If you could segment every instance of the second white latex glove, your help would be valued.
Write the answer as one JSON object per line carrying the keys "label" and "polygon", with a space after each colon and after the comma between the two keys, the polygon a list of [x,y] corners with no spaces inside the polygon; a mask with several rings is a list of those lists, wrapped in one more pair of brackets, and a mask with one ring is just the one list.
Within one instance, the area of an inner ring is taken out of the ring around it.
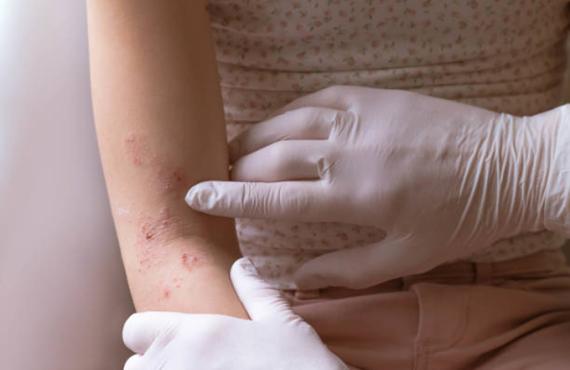
{"label": "second white latex glove", "polygon": [[123,327],[123,339],[126,346],[136,353],[125,364],[124,370],[259,370],[273,369],[278,370],[348,370],[347,366],[327,348],[313,328],[291,310],[288,303],[281,295],[279,290],[272,287],[256,275],[254,267],[248,259],[242,258],[234,263],[231,269],[231,277],[235,290],[251,318],[246,320],[221,315],[193,314],[170,312],[148,312],[132,314]]}
{"label": "second white latex glove", "polygon": [[328,253],[311,260],[297,270],[294,280],[300,288],[318,288],[331,285],[361,288],[394,278],[423,272],[445,262],[468,256],[500,239],[526,232],[544,230],[544,212],[553,192],[548,185],[558,126],[564,107],[531,117],[517,117],[455,102],[403,91],[347,86],[335,86],[297,99],[267,120],[256,125],[231,143],[230,148],[233,163],[232,182],[211,181],[194,185],[185,199],[192,208],[209,214],[230,217],[267,218],[319,222],[339,222],[377,227],[387,232],[387,239],[375,244]]}

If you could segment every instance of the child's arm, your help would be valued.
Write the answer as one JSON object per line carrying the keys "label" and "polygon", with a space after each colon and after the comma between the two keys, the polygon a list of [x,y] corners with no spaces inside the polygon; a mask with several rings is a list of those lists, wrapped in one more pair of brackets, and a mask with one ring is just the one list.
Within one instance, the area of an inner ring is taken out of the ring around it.
{"label": "child's arm", "polygon": [[231,264],[239,255],[232,221],[196,213],[184,203],[184,194],[191,185],[204,179],[226,179],[228,166],[223,112],[209,23],[204,0],[87,0],[93,101],[100,151],[123,259],[134,303],[138,311],[157,310],[216,313],[247,317],[233,290],[228,273]]}

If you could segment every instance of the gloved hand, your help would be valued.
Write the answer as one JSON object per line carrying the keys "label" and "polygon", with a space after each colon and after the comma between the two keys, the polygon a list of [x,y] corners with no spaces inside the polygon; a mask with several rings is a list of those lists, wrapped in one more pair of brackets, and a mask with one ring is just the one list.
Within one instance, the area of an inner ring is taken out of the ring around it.
{"label": "gloved hand", "polygon": [[344,370],[349,368],[323,344],[318,335],[303,319],[291,311],[289,305],[277,289],[271,287],[256,275],[255,269],[249,260],[243,258],[236,261],[231,268],[231,278],[237,293],[252,320],[244,320],[221,315],[191,314],[168,312],[148,312],[132,314],[123,327],[123,339],[126,346],[137,353],[130,358],[124,366],[124,370],[206,370],[211,369],[264,370],[268,369],[285,370],[295,369],[308,370],[320,369],[331,370]]}
{"label": "gloved hand", "polygon": [[332,252],[312,259],[298,269],[294,277],[299,288],[317,288],[329,285],[359,288],[402,276],[424,272],[444,262],[468,256],[500,239],[545,228],[545,208],[552,218],[561,213],[560,200],[564,196],[551,171],[554,158],[560,150],[556,142],[558,128],[565,106],[536,116],[516,117],[454,102],[403,91],[337,85],[297,99],[264,122],[259,123],[230,143],[233,182],[208,181],[195,185],[187,194],[186,201],[193,208],[209,214],[230,217],[267,218],[319,222],[338,222],[379,227],[388,234],[385,240],[371,245]]}

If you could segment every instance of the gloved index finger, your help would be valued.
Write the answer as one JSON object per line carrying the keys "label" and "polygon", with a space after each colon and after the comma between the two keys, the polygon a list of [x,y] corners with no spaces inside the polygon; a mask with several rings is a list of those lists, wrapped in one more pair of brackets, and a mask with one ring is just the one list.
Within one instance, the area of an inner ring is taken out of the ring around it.
{"label": "gloved index finger", "polygon": [[291,220],[315,222],[337,221],[331,218],[332,214],[326,211],[327,205],[327,190],[321,181],[287,181],[268,183],[258,182],[208,181],[193,186],[186,195],[186,203],[193,209],[212,215],[233,218],[265,218],[283,220]]}

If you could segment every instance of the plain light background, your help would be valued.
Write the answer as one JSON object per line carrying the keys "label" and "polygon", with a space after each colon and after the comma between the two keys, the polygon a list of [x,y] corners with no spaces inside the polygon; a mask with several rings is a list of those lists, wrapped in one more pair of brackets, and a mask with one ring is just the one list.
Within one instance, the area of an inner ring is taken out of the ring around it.
{"label": "plain light background", "polygon": [[0,368],[5,369],[32,370],[102,370],[121,369],[128,354],[121,341],[120,333],[123,322],[132,310],[106,196],[97,151],[90,104],[84,0],[0,0]]}
{"label": "plain light background", "polygon": [[90,103],[84,0],[0,0],[0,368],[8,370],[119,370],[129,354],[121,342],[122,323],[133,310],[125,279],[106,196],[97,150]]}

